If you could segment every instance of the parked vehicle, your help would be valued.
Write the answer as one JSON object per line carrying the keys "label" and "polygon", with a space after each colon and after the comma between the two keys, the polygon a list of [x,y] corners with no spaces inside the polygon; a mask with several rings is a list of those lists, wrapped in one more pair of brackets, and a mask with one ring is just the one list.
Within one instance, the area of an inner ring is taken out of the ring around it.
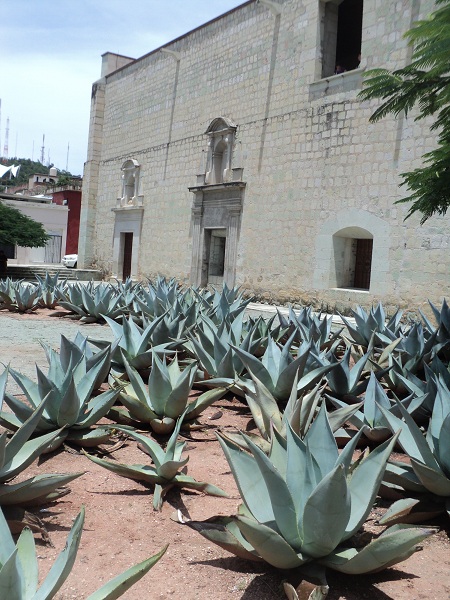
{"label": "parked vehicle", "polygon": [[62,264],[68,268],[75,268],[77,267],[77,263],[78,255],[76,254],[68,254],[70,255],[65,255],[62,260]]}

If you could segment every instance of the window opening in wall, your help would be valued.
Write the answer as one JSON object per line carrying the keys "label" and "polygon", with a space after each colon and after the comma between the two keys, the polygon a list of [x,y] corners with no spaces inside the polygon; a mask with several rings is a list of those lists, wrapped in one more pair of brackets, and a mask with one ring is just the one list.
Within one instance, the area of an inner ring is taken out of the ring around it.
{"label": "window opening in wall", "polygon": [[121,234],[122,238],[123,252],[123,259],[122,278],[124,282],[131,275],[132,255],[133,236],[133,232],[125,232]]}
{"label": "window opening in wall", "polygon": [[340,3],[335,0],[329,0],[322,4],[323,16],[322,39],[322,77],[328,77],[334,74],[338,74],[358,68],[361,60],[362,27],[363,9],[363,0],[344,0]]}
{"label": "window opening in wall", "polygon": [[369,231],[356,227],[349,227],[339,231],[333,235],[334,268],[330,274],[330,287],[335,288],[369,290],[371,277],[373,244],[373,238]]}

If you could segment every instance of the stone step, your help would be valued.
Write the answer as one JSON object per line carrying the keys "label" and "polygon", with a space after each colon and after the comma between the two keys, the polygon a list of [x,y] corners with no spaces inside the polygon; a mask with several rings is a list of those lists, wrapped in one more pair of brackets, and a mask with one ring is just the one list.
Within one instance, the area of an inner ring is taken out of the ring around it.
{"label": "stone step", "polygon": [[92,280],[97,281],[102,281],[102,275],[101,271],[90,269],[79,269],[67,268],[61,265],[50,264],[46,265],[13,265],[7,264],[6,277],[16,280],[36,281],[36,273],[41,277],[45,277],[45,274],[48,273],[53,276],[58,273],[61,280],[65,279],[73,281],[77,280],[82,281],[88,281]]}

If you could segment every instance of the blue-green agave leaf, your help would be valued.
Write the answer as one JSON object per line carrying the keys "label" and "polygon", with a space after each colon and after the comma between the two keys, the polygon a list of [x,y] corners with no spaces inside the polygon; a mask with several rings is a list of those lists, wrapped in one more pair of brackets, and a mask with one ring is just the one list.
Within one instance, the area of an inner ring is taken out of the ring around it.
{"label": "blue-green agave leaf", "polygon": [[301,553],[297,553],[285,539],[273,529],[254,520],[244,516],[237,516],[235,519],[240,531],[261,557],[268,563],[277,568],[285,569],[296,568],[313,559]]}
{"label": "blue-green agave leaf", "polygon": [[[229,464],[239,490],[241,497],[253,516],[260,522],[276,528],[276,523],[270,497],[265,483],[256,465],[254,457],[239,446],[233,442],[218,434],[217,436]],[[247,441],[247,436],[241,434],[245,441]]]}
{"label": "blue-green agave leaf", "polygon": [[343,539],[347,539],[356,533],[366,519],[372,508],[381,483],[387,462],[397,440],[399,434],[396,434],[389,440],[385,442],[373,450],[357,467],[353,472],[348,484],[348,488],[351,495],[351,512]]}
{"label": "blue-green agave leaf", "polygon": [[320,561],[328,567],[349,574],[359,574],[376,572],[403,561],[414,553],[416,549],[416,545],[434,532],[434,530],[407,526],[394,525],[373,541],[359,551],[355,548],[346,549],[332,553]]}
{"label": "blue-green agave leaf", "polygon": [[316,558],[328,555],[339,545],[346,529],[351,512],[351,496],[347,487],[345,470],[343,465],[337,465],[335,469],[325,476],[311,494],[306,502],[303,513],[301,538],[302,536],[302,551],[308,555]]}
{"label": "blue-green agave leaf", "polygon": [[295,547],[300,546],[301,542],[299,535],[297,523],[297,518],[294,501],[283,475],[279,473],[272,462],[262,450],[247,437],[246,440],[247,445],[252,453],[259,471],[265,482],[270,499],[277,526],[282,536],[286,539],[288,543]]}
{"label": "blue-green agave leaf", "polygon": [[311,453],[319,466],[322,477],[329,473],[334,467],[339,454],[336,442],[328,420],[325,404],[322,404],[319,413],[306,434],[304,441],[310,449]]}
{"label": "blue-green agave leaf", "polygon": [[68,576],[73,566],[81,539],[82,529],[84,521],[85,512],[83,507],[76,518],[70,531],[64,548],[56,559],[38,591],[33,598],[33,600],[46,600],[54,596],[60,588]]}
{"label": "blue-green agave leaf", "polygon": [[23,600],[32,600],[38,587],[38,579],[39,575],[38,570],[38,565],[33,534],[30,529],[26,528],[22,530],[22,531],[17,542],[17,557],[21,567],[21,571],[23,595]]}

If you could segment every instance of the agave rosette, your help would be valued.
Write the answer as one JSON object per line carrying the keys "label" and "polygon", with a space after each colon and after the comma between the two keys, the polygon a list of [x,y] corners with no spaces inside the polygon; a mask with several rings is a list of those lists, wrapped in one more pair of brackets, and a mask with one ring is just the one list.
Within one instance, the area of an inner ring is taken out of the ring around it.
{"label": "agave rosette", "polygon": [[[154,352],[167,352],[171,344],[169,339],[165,343],[159,346],[153,344],[152,338],[154,331],[163,318],[163,314],[147,324],[144,328],[139,327],[134,321],[131,316],[128,319],[124,318],[120,324],[105,315],[104,319],[111,329],[115,337],[115,342],[112,357],[112,372],[121,376],[125,371],[125,362],[140,371],[148,369],[152,363],[152,357]],[[102,349],[108,346],[108,343],[102,340],[96,340],[90,339],[91,343]]]}
{"label": "agave rosette", "polygon": [[[324,365],[321,360],[314,352],[314,343],[303,343],[299,348],[295,357],[291,355],[291,348],[295,335],[295,331],[282,347],[269,337],[267,348],[261,360],[240,348],[232,346],[234,350],[251,375],[257,378],[279,402],[287,401],[290,397],[294,380],[298,377],[297,389],[299,393],[312,389],[323,376],[335,368],[333,364]],[[238,385],[245,390],[254,390],[254,385],[252,379],[239,378]]]}
{"label": "agave rosette", "polygon": [[[15,505],[25,506],[30,505],[35,505],[54,500],[68,492],[63,486],[82,474],[43,474],[15,483],[14,478],[22,472],[60,436],[60,430],[54,431],[34,439],[30,439],[41,417],[48,399],[44,399],[40,406],[33,411],[25,421],[9,439],[5,431],[0,436],[0,505],[6,506]],[[2,406],[8,373],[7,368],[0,377],[0,410]]]}
{"label": "agave rosette", "polygon": [[379,406],[390,429],[399,435],[398,440],[403,449],[410,459],[410,464],[395,462],[389,463],[385,478],[388,483],[412,496],[394,503],[383,518],[382,523],[402,521],[414,522],[417,518],[422,519],[428,511],[431,499],[432,505],[429,513],[434,514],[446,511],[450,517],[450,392],[442,379],[438,377],[436,396],[430,422],[425,436],[406,409],[398,402],[399,417]]}
{"label": "agave rosette", "polygon": [[[398,416],[399,414],[398,402],[389,398],[373,372],[371,372],[363,402],[357,407],[353,413],[348,415],[348,420],[357,430],[362,429],[366,438],[372,442],[377,443],[384,441],[391,436],[391,431],[380,408],[380,406]],[[428,396],[423,394],[416,396],[412,392],[408,397],[400,401],[409,413],[412,414],[420,408]],[[346,409],[349,405],[341,400],[327,395],[327,397],[338,410]]]}
{"label": "agave rosette", "polygon": [[91,429],[102,418],[107,414],[120,393],[121,388],[107,390],[96,396],[92,396],[100,374],[104,373],[104,365],[110,358],[107,352],[103,352],[99,360],[87,371],[84,357],[78,358],[72,353],[66,370],[57,358],[55,354],[51,354],[48,376],[36,365],[38,383],[10,368],[10,373],[26,397],[27,403],[8,393],[3,398],[13,412],[0,411],[0,423],[13,431],[22,425],[39,406],[47,399],[36,427],[36,433],[41,434],[49,431],[60,430],[59,441],[70,440],[74,432],[74,441],[87,445],[97,445],[109,439],[110,432],[102,427]]}
{"label": "agave rosette", "polygon": [[218,436],[244,503],[238,515],[229,517],[217,516],[202,522],[187,522],[190,526],[206,538],[238,556],[252,560],[262,560],[277,568],[292,569],[316,563],[323,567],[351,574],[374,572],[403,560],[414,552],[417,544],[433,532],[429,529],[394,525],[363,548],[352,546],[352,538],[362,526],[372,507],[390,454],[397,436],[379,446],[358,464],[352,466],[351,461],[359,434],[339,453],[323,406],[303,440],[288,427],[286,440],[274,433],[269,457],[242,433],[250,452],[242,451],[235,443]]}
{"label": "agave rosette", "polygon": [[192,363],[182,370],[179,365],[177,355],[168,365],[165,354],[162,360],[158,355],[154,354],[147,387],[137,371],[125,361],[125,365],[129,380],[121,393],[121,400],[128,412],[130,418],[143,423],[149,423],[154,431],[161,434],[170,433],[175,427],[177,419],[183,415],[183,424],[191,423],[200,415],[202,411],[225,394],[227,390],[223,387],[207,391],[194,399],[190,398],[192,388],[197,368],[197,363]]}
{"label": "agave rosette", "polygon": [[122,316],[125,309],[124,298],[117,288],[109,284],[101,283],[97,285],[84,285],[68,284],[60,296],[70,297],[70,301],[66,299],[60,299],[58,304],[64,308],[80,316],[83,323],[104,322],[104,315],[114,319]]}
{"label": "agave rosette", "polygon": [[[286,430],[290,427],[299,437],[303,439],[317,414],[318,409],[322,400],[322,393],[325,385],[320,382],[310,391],[298,394],[298,374],[294,380],[290,396],[284,411],[280,410],[279,404],[262,382],[252,375],[254,386],[254,391],[248,390],[245,397],[260,435],[249,432],[245,435],[268,454],[270,450],[271,441],[274,427],[282,437],[286,438]],[[348,405],[344,403],[343,407],[328,414],[329,423],[334,434],[339,431],[346,421],[360,408],[362,404]],[[228,431],[222,435],[246,449],[245,441],[241,434]]]}

